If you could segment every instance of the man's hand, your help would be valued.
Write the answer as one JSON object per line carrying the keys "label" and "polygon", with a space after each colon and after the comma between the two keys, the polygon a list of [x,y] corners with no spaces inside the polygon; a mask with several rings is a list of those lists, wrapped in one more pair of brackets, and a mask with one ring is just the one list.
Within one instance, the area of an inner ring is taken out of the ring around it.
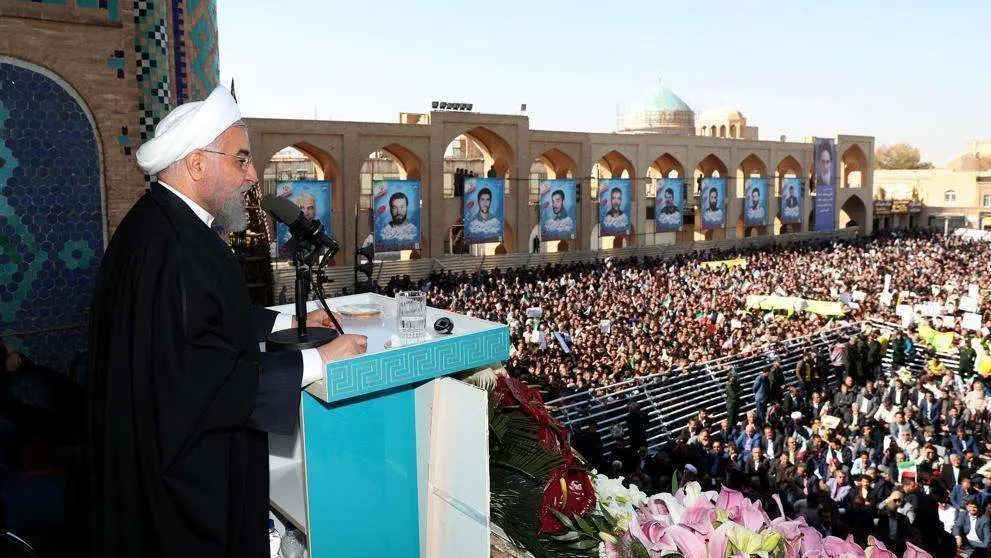
{"label": "man's hand", "polygon": [[[310,312],[306,316],[306,324],[307,328],[317,328],[328,327],[333,328],[333,325],[325,311],[321,308]],[[294,315],[292,319],[292,328],[295,329],[299,323]]]}
{"label": "man's hand", "polygon": [[332,341],[318,348],[321,358],[325,364],[331,361],[358,355],[365,353],[367,349],[367,339],[364,335],[347,334],[339,336]]}

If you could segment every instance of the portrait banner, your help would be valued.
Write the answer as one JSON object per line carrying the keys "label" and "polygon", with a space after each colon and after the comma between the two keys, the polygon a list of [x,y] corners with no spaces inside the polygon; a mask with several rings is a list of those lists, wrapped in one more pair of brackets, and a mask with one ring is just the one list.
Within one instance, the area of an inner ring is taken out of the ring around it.
{"label": "portrait banner", "polygon": [[681,230],[684,220],[683,216],[685,184],[683,178],[659,178],[656,183],[655,212],[654,211],[655,232],[673,232]]}
{"label": "portrait banner", "polygon": [[831,231],[835,229],[836,215],[836,147],[834,139],[826,138],[814,138],[814,147],[815,175],[816,178],[815,191],[815,231]]}
{"label": "portrait banner", "polygon": [[[294,202],[307,219],[314,220],[319,220],[328,234],[332,232],[332,181],[285,181],[276,183],[275,191],[276,195]],[[289,227],[285,224],[276,222],[277,258],[288,258],[292,256],[288,247],[290,236]]]}
{"label": "portrait banner", "polygon": [[746,227],[767,225],[768,208],[767,195],[768,178],[745,178],[744,185],[744,220]]}
{"label": "portrait banner", "polygon": [[631,181],[627,179],[603,179],[599,181],[600,229],[600,237],[626,235],[632,233],[631,210]]}
{"label": "portrait banner", "polygon": [[577,214],[576,193],[577,186],[575,180],[567,179],[541,181],[539,185],[540,221],[540,237],[541,241],[566,240],[571,240],[575,238],[577,233],[576,220]]}
{"label": "portrait banner", "polygon": [[380,180],[373,183],[374,239],[375,251],[396,251],[420,248],[420,180]]}
{"label": "portrait banner", "polygon": [[505,180],[501,178],[469,178],[465,180],[464,193],[462,197],[463,210],[464,236],[465,242],[469,244],[503,242],[503,236],[505,197],[504,199]]}
{"label": "portrait banner", "polygon": [[725,227],[725,218],[726,202],[725,198],[726,184],[726,178],[704,178],[702,181],[700,207],[696,210],[701,212],[702,218],[701,223],[703,229],[716,229]]}
{"label": "portrait banner", "polygon": [[787,177],[782,179],[781,185],[780,206],[780,219],[782,223],[801,223],[802,219],[803,197],[804,190],[801,178]]}

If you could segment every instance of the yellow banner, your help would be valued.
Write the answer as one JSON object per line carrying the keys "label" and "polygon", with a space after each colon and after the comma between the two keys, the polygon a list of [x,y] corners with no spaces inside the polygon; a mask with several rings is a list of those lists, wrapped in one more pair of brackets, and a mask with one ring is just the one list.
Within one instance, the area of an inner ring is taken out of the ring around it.
{"label": "yellow banner", "polygon": [[746,309],[758,308],[762,310],[780,310],[789,312],[789,315],[797,311],[809,312],[825,316],[841,316],[845,311],[845,306],[842,302],[832,301],[809,300],[797,297],[787,297],[772,295],[748,295],[746,301]]}
{"label": "yellow banner", "polygon": [[844,303],[836,301],[829,301],[807,300],[807,305],[804,311],[826,316],[839,316],[843,314],[846,308]]}
{"label": "yellow banner", "polygon": [[940,332],[927,326],[921,326],[918,330],[919,338],[940,352],[950,352],[954,345],[954,332]]}
{"label": "yellow banner", "polygon": [[721,267],[733,268],[734,267],[746,264],[746,260],[741,258],[737,258],[739,259],[724,260],[704,262],[700,264],[700,267],[711,269],[717,269]]}

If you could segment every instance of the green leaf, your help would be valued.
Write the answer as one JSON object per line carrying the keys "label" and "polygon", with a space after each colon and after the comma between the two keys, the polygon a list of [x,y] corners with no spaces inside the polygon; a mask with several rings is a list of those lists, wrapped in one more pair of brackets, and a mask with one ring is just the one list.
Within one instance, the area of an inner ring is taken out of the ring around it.
{"label": "green leaf", "polygon": [[598,527],[600,531],[608,532],[612,532],[615,528],[615,524],[609,524],[609,522],[601,516],[592,514],[591,516],[592,520],[596,527]]}
{"label": "green leaf", "polygon": [[577,530],[573,522],[564,514],[558,510],[553,508],[549,508],[552,514],[566,527],[570,530],[574,531]]}
{"label": "green leaf", "polygon": [[671,493],[673,494],[677,493],[679,487],[678,482],[677,470],[672,475],[672,482]]}
{"label": "green leaf", "polygon": [[570,531],[562,535],[551,535],[552,539],[559,541],[569,542],[577,540],[581,537],[580,533],[574,531]]}
{"label": "green leaf", "polygon": [[615,526],[617,524],[617,520],[615,518],[606,508],[606,507],[600,504],[599,507],[601,512],[603,516],[606,520],[611,526]]}
{"label": "green leaf", "polygon": [[576,515],[574,518],[578,525],[581,530],[588,535],[594,537],[596,536],[596,530],[585,520],[580,516]]}
{"label": "green leaf", "polygon": [[573,549],[580,550],[588,550],[593,549],[598,547],[600,541],[596,540],[584,540],[568,545],[568,547]]}

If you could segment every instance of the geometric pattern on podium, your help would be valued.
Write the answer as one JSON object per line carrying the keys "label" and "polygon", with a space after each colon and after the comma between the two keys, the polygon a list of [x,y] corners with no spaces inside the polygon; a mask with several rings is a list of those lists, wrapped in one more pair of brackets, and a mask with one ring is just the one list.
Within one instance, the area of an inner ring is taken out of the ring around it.
{"label": "geometric pattern on podium", "polygon": [[407,384],[412,381],[426,380],[455,371],[465,370],[507,359],[510,345],[508,327],[499,328],[468,334],[445,341],[437,341],[391,351],[348,359],[336,365],[333,361],[327,366],[328,389],[327,400],[333,402]]}

